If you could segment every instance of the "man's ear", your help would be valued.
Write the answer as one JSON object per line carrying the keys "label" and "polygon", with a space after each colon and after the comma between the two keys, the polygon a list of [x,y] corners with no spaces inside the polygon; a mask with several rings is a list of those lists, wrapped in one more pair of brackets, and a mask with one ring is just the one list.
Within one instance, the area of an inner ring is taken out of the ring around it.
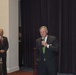
{"label": "man's ear", "polygon": [[48,29],[47,32],[48,34]]}

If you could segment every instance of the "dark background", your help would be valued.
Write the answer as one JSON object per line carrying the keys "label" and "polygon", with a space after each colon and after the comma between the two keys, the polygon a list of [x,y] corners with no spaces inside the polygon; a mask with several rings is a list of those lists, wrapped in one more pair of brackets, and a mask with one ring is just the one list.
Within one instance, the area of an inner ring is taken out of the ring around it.
{"label": "dark background", "polygon": [[47,26],[48,28],[49,34],[52,35],[56,36],[59,42],[59,56],[58,63],[59,61],[58,70],[59,72],[68,73],[76,73],[76,0],[21,0],[20,3],[21,17],[22,33],[22,41],[24,57],[24,62],[23,66],[26,67],[30,67],[28,68],[32,67],[33,69],[33,56],[34,58],[33,54],[34,50],[33,48],[35,47],[35,42],[38,37],[40,37],[39,32],[39,27],[43,25]]}

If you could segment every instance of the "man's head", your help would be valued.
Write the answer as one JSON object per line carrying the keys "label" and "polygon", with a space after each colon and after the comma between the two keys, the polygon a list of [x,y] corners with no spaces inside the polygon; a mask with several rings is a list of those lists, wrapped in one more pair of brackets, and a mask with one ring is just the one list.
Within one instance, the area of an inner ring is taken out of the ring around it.
{"label": "man's head", "polygon": [[0,29],[0,36],[3,36],[4,32],[3,29]]}
{"label": "man's head", "polygon": [[48,32],[48,31],[46,26],[41,26],[39,30],[40,32],[41,37],[44,37],[42,38],[46,37],[46,36]]}

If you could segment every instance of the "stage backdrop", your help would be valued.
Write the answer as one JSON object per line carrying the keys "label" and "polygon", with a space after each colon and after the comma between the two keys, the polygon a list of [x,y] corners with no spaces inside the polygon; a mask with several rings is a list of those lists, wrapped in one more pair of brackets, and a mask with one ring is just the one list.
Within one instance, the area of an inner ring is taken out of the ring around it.
{"label": "stage backdrop", "polygon": [[49,31],[49,34],[52,35],[56,36],[59,42],[59,57],[58,61],[59,65],[58,66],[58,70],[59,72],[72,73],[76,73],[76,58],[75,60],[76,56],[76,0],[21,0],[21,16],[22,32],[23,38],[22,43],[23,41],[24,57],[24,67],[34,67],[32,66],[33,64],[33,49],[35,46],[35,42],[38,37],[40,37],[39,32],[39,27],[43,25],[47,26]]}

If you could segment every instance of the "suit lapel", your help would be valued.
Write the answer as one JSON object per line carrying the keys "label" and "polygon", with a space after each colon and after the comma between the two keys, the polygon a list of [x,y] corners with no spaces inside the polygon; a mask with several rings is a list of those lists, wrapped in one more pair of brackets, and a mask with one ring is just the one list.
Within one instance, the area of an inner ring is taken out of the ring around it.
{"label": "suit lapel", "polygon": [[5,40],[4,36],[2,39],[2,46]]}
{"label": "suit lapel", "polygon": [[40,47],[41,52],[43,52],[42,49],[42,43],[41,45],[42,38],[41,37],[39,42],[40,44],[39,43]]}
{"label": "suit lapel", "polygon": [[47,43],[51,42],[49,40],[49,34],[47,38]]}
{"label": "suit lapel", "polygon": [[54,40],[50,37],[52,36],[48,36],[47,41],[48,44],[51,44],[53,41]]}

